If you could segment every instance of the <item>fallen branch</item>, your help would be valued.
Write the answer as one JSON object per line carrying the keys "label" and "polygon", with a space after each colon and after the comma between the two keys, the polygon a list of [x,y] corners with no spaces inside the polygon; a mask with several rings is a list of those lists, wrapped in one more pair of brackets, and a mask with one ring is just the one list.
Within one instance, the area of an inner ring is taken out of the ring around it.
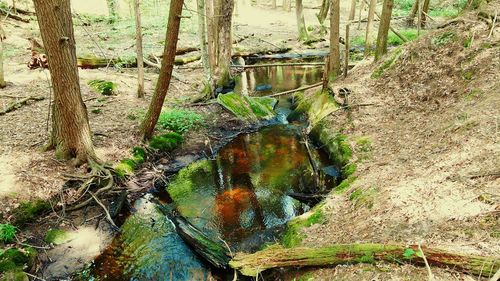
{"label": "fallen branch", "polygon": [[25,105],[29,102],[28,101],[34,100],[35,101],[40,101],[45,99],[45,97],[41,96],[32,96],[21,99],[20,101],[19,101],[12,104],[2,111],[0,111],[0,116],[16,110]]}
{"label": "fallen branch", "polygon": [[282,92],[266,96],[267,97],[274,97],[288,94],[292,93],[309,89],[315,88],[321,86],[322,86],[322,82],[320,82],[318,83],[302,87],[295,89]]}
{"label": "fallen branch", "polygon": [[[268,269],[286,267],[329,266],[333,266],[342,264],[373,263],[377,261],[383,261],[393,263],[408,263],[418,265],[426,265],[423,256],[419,251],[419,245],[412,245],[408,246],[395,244],[339,244],[331,246],[316,248],[301,247],[291,248],[282,248],[281,246],[269,247],[264,250],[251,254],[238,253],[228,264],[233,268],[239,270],[243,275],[250,276],[255,276],[261,272]],[[449,268],[466,273],[492,275],[500,268],[500,257],[488,257],[448,252],[443,250],[423,247],[429,266]]]}
{"label": "fallen branch", "polygon": [[98,200],[98,198],[90,191],[88,192],[98,205],[100,205],[104,211],[106,215],[106,217],[109,223],[113,226],[114,230],[118,231],[119,233],[119,228],[114,222],[109,212],[104,204]]}
{"label": "fallen branch", "polygon": [[[161,69],[161,65],[150,61],[146,58],[143,58],[144,64],[145,64],[149,66],[154,67],[158,69]],[[174,72],[172,72],[172,77],[177,80],[184,83],[187,83],[187,81],[176,73]]]}
{"label": "fallen branch", "polygon": [[269,67],[284,66],[324,66],[324,63],[312,62],[308,63],[281,63],[269,64],[249,65],[243,65],[245,66],[239,65],[231,65],[231,67],[236,68],[250,69],[253,68]]}
{"label": "fallen branch", "polygon": [[9,18],[26,23],[28,23],[31,21],[28,19],[26,19],[14,14],[10,13],[10,12],[3,9],[0,9],[0,14],[5,15]]}

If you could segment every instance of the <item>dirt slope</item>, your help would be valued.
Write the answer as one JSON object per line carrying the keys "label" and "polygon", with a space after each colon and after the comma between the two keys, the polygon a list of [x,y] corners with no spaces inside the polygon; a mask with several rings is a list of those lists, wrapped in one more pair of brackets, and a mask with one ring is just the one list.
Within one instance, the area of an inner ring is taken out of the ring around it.
{"label": "dirt slope", "polygon": [[[396,62],[378,79],[369,77],[383,62],[376,64],[367,63],[356,68],[349,77],[336,83],[335,88],[345,87],[352,90],[351,104],[376,103],[372,106],[358,107],[349,112],[344,111],[328,117],[327,123],[332,134],[339,132],[347,135],[355,152],[353,161],[357,163],[357,179],[344,194],[331,194],[324,209],[325,223],[312,226],[304,231],[307,237],[302,244],[309,246],[320,246],[334,243],[377,242],[421,243],[430,246],[461,252],[495,256],[500,256],[500,153],[498,128],[500,105],[500,55],[498,26],[488,39],[491,28],[472,12],[457,23],[429,33],[418,40],[405,46]],[[383,265],[378,267],[364,265],[312,271],[305,274],[320,280],[427,280],[426,270],[410,266],[398,267]],[[448,270],[433,269],[440,280],[470,280],[471,277]],[[498,1],[490,3],[490,10],[498,10]]]}

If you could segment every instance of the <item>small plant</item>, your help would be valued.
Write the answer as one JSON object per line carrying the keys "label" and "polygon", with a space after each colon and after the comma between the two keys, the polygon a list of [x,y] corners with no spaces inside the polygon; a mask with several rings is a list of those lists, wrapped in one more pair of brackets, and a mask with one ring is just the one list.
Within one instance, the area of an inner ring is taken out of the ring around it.
{"label": "small plant", "polygon": [[15,237],[16,231],[16,227],[10,224],[0,224],[0,241],[1,241],[5,243],[9,243],[13,241]]}
{"label": "small plant", "polygon": [[164,152],[168,152],[173,150],[179,146],[182,142],[183,138],[180,134],[176,133],[168,133],[163,135],[155,137],[152,138],[149,143],[150,147]]}
{"label": "small plant", "polygon": [[371,78],[377,78],[381,77],[384,72],[388,69],[392,67],[401,54],[402,52],[401,46],[387,59],[372,73]]}
{"label": "small plant", "polygon": [[192,129],[200,128],[204,123],[203,118],[198,114],[192,111],[179,109],[173,109],[161,113],[157,125],[162,128],[170,130],[181,135]]}
{"label": "small plant", "polygon": [[15,218],[15,225],[21,226],[27,223],[31,222],[35,220],[37,216],[41,215],[51,209],[51,207],[49,203],[45,201],[41,200],[37,200],[33,201],[23,202],[12,212]]}
{"label": "small plant", "polygon": [[456,34],[452,32],[446,32],[444,33],[433,38],[432,37],[431,43],[435,46],[442,46],[447,44],[451,42],[456,39]]}
{"label": "small plant", "polygon": [[116,84],[110,81],[96,79],[94,80],[90,80],[88,83],[89,86],[93,88],[96,92],[106,96],[108,96],[115,94]]}

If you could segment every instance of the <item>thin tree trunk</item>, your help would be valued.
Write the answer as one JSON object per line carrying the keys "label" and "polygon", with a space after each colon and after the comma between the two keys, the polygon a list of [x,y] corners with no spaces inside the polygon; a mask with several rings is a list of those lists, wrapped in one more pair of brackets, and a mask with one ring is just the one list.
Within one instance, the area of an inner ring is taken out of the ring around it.
{"label": "thin tree trunk", "polygon": [[4,66],[3,47],[3,42],[6,36],[5,37],[5,32],[0,22],[0,88],[5,88],[6,86],[6,82],[4,76],[4,69],[3,64]]}
{"label": "thin tree trunk", "polygon": [[210,96],[213,92],[212,85],[212,74],[210,66],[208,50],[207,39],[207,32],[205,23],[206,17],[205,4],[205,0],[197,0],[198,24],[198,33],[200,42],[201,56],[204,73],[205,79],[205,88]]}
{"label": "thin tree trunk", "polygon": [[277,0],[272,0],[271,5],[272,9],[276,9],[277,7]]}
{"label": "thin tree trunk", "polygon": [[426,26],[426,22],[428,11],[429,13],[430,0],[424,0],[423,4],[420,19],[421,17],[421,28],[425,28]]}
{"label": "thin tree trunk", "polygon": [[323,24],[327,17],[329,10],[330,4],[330,0],[323,0],[321,6],[319,13],[316,15],[321,26]]}
{"label": "thin tree trunk", "polygon": [[12,0],[12,7],[13,13],[17,14],[16,1],[14,0]]}
{"label": "thin tree trunk", "polygon": [[298,35],[299,41],[304,41],[308,40],[308,35],[305,23],[305,21],[303,13],[303,7],[302,0],[296,0],[296,18],[299,36]]}
{"label": "thin tree trunk", "polygon": [[350,8],[349,19],[351,21],[353,21],[355,17],[356,8],[356,4],[357,0],[351,0],[351,4]]}
{"label": "thin tree trunk", "polygon": [[75,164],[100,162],[94,151],[86,107],[81,96],[77,64],[74,34],[70,3],[69,1],[51,0],[34,0],[35,9],[45,50],[50,62],[49,67],[54,96],[53,128],[49,146],[56,149],[56,156],[68,159],[75,158]]}
{"label": "thin tree trunk", "polygon": [[349,37],[350,31],[350,26],[355,17],[356,5],[356,0],[352,0],[351,3],[349,17],[349,21],[346,25],[345,43],[345,47],[344,68],[344,72],[343,70],[344,77],[347,77],[348,68],[349,64],[349,51],[350,35]]}
{"label": "thin tree trunk", "polygon": [[218,19],[219,9],[216,9],[218,5],[217,4],[217,0],[207,0],[206,5],[206,21],[207,25],[208,45],[209,64],[212,73],[214,73],[217,67],[218,61],[217,63],[218,45],[218,25],[217,27]]}
{"label": "thin tree trunk", "polygon": [[500,269],[500,263],[498,263],[498,257],[487,257],[453,253],[442,250],[423,247],[421,252],[418,245],[411,245],[407,246],[394,244],[339,244],[326,247],[311,248],[303,247],[292,248],[270,247],[252,254],[237,254],[228,264],[245,276],[257,276],[261,272],[268,269],[285,267],[328,266],[333,266],[342,264],[365,263],[374,263],[377,261],[384,261],[392,263],[407,263],[417,265],[425,265],[424,257],[426,258],[429,265],[438,267],[449,268],[455,269],[453,270],[485,276],[492,276],[496,271]]}
{"label": "thin tree trunk", "polygon": [[330,8],[330,54],[328,72],[329,82],[335,80],[340,73],[341,70],[340,65],[340,51],[339,42],[340,32],[339,28],[340,18],[340,0],[332,0]]}
{"label": "thin tree trunk", "polygon": [[136,48],[137,58],[138,80],[138,87],[137,94],[138,98],[144,98],[144,60],[143,55],[142,32],[141,15],[140,4],[140,0],[134,0],[135,21],[136,23]]}
{"label": "thin tree trunk", "polygon": [[218,26],[219,28],[219,32],[218,65],[216,73],[218,77],[217,82],[217,86],[226,86],[231,78],[230,71],[231,58],[232,46],[232,16],[234,5],[233,0],[222,0],[221,3],[220,13]]}
{"label": "thin tree trunk", "polygon": [[387,51],[387,42],[389,29],[391,20],[393,4],[393,0],[384,0],[384,3],[379,27],[376,47],[375,56],[375,61],[378,61]]}
{"label": "thin tree trunk", "polygon": [[159,78],[150,105],[143,122],[141,125],[141,132],[146,140],[150,139],[152,136],[158,119],[161,112],[165,97],[168,91],[172,74],[174,63],[182,11],[184,0],[176,0],[174,1],[170,1],[170,6],[164,51]]}
{"label": "thin tree trunk", "polygon": [[284,11],[289,12],[291,11],[291,0],[283,0],[283,7]]}
{"label": "thin tree trunk", "polygon": [[408,26],[413,26],[414,24],[414,19],[417,13],[419,5],[419,0],[415,0],[413,5],[412,6],[411,10],[407,18],[406,17],[406,22]]}
{"label": "thin tree trunk", "polygon": [[111,22],[114,22],[119,18],[118,13],[118,0],[107,0],[108,10],[108,15],[110,19]]}
{"label": "thin tree trunk", "polygon": [[370,52],[372,47],[371,30],[373,20],[376,7],[376,4],[377,0],[370,0],[370,2],[368,14],[368,18],[366,30],[365,43],[365,56],[367,56]]}
{"label": "thin tree trunk", "polygon": [[362,0],[360,5],[359,14],[358,21],[358,25],[357,29],[360,30],[361,26],[361,21],[362,13],[364,9],[365,1]]}

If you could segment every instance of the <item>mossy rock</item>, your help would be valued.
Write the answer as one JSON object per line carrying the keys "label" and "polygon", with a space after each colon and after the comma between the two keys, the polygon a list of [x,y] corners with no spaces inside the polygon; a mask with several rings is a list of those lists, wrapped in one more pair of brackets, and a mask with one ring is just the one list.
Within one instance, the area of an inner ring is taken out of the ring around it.
{"label": "mossy rock", "polygon": [[275,117],[274,107],[277,103],[276,99],[267,97],[250,97],[241,95],[234,93],[220,94],[217,99],[219,104],[228,110],[241,120],[245,121],[254,122],[260,120],[267,120],[271,119]]}
{"label": "mossy rock", "polygon": [[313,127],[326,117],[335,111],[340,107],[331,94],[327,91],[321,91],[321,90],[308,97],[300,96],[296,108],[290,115],[287,119],[290,121],[294,121],[300,119],[300,117],[306,115]]}
{"label": "mossy rock", "polygon": [[50,229],[46,234],[44,239],[46,243],[57,245],[63,244],[69,241],[69,234],[65,230],[59,229]]}
{"label": "mossy rock", "polygon": [[22,271],[25,266],[29,267],[32,265],[37,253],[33,248],[28,247],[20,249],[11,248],[4,251],[0,252],[0,273],[12,271]]}
{"label": "mossy rock", "polygon": [[26,273],[20,270],[10,270],[12,271],[5,272],[3,276],[3,277],[0,278],[0,281],[29,281],[29,278]]}
{"label": "mossy rock", "polygon": [[302,229],[316,224],[325,222],[325,218],[322,210],[323,204],[317,204],[312,210],[307,213],[293,219],[289,221],[287,225],[287,229],[282,239],[282,245],[287,248],[295,247],[300,245],[302,241],[305,237],[305,235],[301,233]]}
{"label": "mossy rock", "polygon": [[23,202],[13,211],[15,225],[19,226],[23,226],[28,223],[32,222],[39,216],[51,210],[51,205],[47,201],[41,200],[37,200],[33,201]]}
{"label": "mossy rock", "polygon": [[164,152],[169,152],[173,150],[179,146],[183,141],[183,137],[180,134],[172,132],[160,136],[154,137],[150,140],[149,145],[151,148]]}

